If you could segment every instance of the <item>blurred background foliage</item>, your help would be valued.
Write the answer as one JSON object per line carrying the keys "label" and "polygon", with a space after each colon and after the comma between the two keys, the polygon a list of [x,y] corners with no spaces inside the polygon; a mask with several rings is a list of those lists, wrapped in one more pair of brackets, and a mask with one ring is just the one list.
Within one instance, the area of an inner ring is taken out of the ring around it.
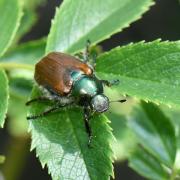
{"label": "blurred background foliage", "polygon": [[[50,177],[46,171],[42,170],[39,162],[36,158],[34,152],[29,153],[30,143],[30,137],[27,131],[26,112],[25,103],[29,95],[33,85],[32,74],[28,70],[21,73],[15,70],[7,72],[10,80],[10,95],[9,110],[7,120],[4,129],[0,129],[0,154],[6,155],[6,160],[0,167],[3,174],[7,180],[20,179],[50,179]],[[179,22],[180,16],[180,6],[178,0],[157,0],[155,6],[151,7],[151,10],[146,13],[143,18],[134,23],[128,28],[106,40],[100,44],[102,51],[106,51],[120,45],[124,45],[133,42],[137,42],[142,40],[151,41],[160,38],[163,40],[180,40],[180,26]],[[13,45],[22,44],[15,50],[9,50],[2,59],[2,61],[11,61],[12,57],[20,60],[23,51],[27,57],[26,61],[30,64],[35,64],[31,60],[31,55],[30,51],[35,45],[37,51],[32,55],[39,59],[44,52],[46,37],[50,29],[51,21],[55,12],[55,7],[59,5],[62,1],[58,0],[30,0],[32,1],[23,0],[24,15]],[[117,139],[118,140],[113,142],[113,148],[118,161],[114,163],[115,171],[115,175],[116,179],[140,180],[144,179],[127,166],[127,159],[133,150],[137,145],[137,141],[134,135],[128,126],[127,120],[131,111],[133,110],[137,100],[132,99],[128,96],[127,103],[116,106],[116,103],[112,104],[110,111],[106,114],[112,122],[111,125],[114,134]],[[172,110],[165,106],[162,106],[162,109],[176,127],[176,131],[179,131],[180,123],[178,117],[180,117],[180,110]],[[106,92],[111,99],[118,99],[121,97],[120,93],[115,90],[107,89]],[[22,43],[37,39],[37,43],[32,43],[27,46]],[[0,156],[0,163],[4,162],[4,157]],[[12,165],[16,163],[16,166]]]}

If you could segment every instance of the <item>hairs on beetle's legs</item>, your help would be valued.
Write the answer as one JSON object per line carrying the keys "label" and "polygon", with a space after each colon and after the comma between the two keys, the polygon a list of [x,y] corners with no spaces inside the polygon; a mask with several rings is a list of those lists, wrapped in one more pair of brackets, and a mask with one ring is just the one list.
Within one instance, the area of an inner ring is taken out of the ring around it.
{"label": "hairs on beetle's legs", "polygon": [[34,120],[38,118],[43,117],[57,110],[63,106],[57,106],[55,107],[54,107],[42,113],[37,115],[27,116],[27,120]]}
{"label": "hairs on beetle's legs", "polygon": [[45,101],[49,101],[51,100],[46,97],[40,96],[42,97],[38,97],[30,100],[26,102],[26,104],[27,106],[34,102],[38,102],[39,101],[44,102]]}
{"label": "hairs on beetle's legs", "polygon": [[84,54],[84,62],[88,62],[89,60],[90,46],[91,43],[90,40],[87,40],[87,42],[85,50],[83,56]]}
{"label": "hairs on beetle's legs", "polygon": [[85,125],[87,134],[88,134],[89,139],[88,140],[88,146],[90,147],[93,135],[92,137],[92,135],[91,126],[90,128],[89,121],[91,117],[90,118],[90,113],[88,107],[84,107],[84,119],[83,117]]}
{"label": "hairs on beetle's legs", "polygon": [[101,80],[102,83],[107,86],[110,87],[114,85],[118,85],[120,81],[118,80],[119,79],[110,81],[106,80]]}
{"label": "hairs on beetle's legs", "polygon": [[82,52],[78,52],[80,53],[75,53],[77,54],[73,55],[79,59],[84,59],[84,56]]}
{"label": "hairs on beetle's legs", "polygon": [[93,65],[93,68],[95,71],[96,63],[97,54],[93,54],[92,57],[93,63],[92,61]]}

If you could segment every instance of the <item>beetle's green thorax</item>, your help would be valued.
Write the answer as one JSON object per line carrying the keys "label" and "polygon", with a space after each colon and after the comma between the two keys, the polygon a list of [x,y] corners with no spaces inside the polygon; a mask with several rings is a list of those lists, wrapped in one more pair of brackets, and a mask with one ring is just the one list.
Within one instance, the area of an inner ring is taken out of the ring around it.
{"label": "beetle's green thorax", "polygon": [[73,80],[73,87],[71,93],[74,96],[83,96],[92,97],[96,95],[97,94],[102,94],[103,92],[103,86],[101,81],[97,79],[94,75],[92,76],[88,76],[79,71],[77,72],[70,73]]}

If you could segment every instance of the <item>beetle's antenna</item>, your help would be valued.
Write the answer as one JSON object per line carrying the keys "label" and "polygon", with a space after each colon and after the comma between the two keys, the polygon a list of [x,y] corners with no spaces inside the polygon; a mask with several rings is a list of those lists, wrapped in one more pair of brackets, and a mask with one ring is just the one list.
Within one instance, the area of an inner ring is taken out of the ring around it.
{"label": "beetle's antenna", "polygon": [[114,102],[118,102],[122,103],[126,102],[126,99],[122,99],[120,100],[110,101],[110,103]]}

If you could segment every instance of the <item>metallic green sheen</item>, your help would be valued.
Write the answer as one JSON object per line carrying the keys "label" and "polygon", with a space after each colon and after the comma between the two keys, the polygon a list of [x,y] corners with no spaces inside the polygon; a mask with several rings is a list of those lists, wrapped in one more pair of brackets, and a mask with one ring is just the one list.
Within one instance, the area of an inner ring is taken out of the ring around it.
{"label": "metallic green sheen", "polygon": [[103,92],[103,86],[101,81],[99,80],[94,76],[88,76],[79,72],[73,72],[71,75],[72,78],[74,82],[73,85],[72,91],[72,95],[77,97],[79,96],[83,96],[92,97],[97,94],[102,94]]}

